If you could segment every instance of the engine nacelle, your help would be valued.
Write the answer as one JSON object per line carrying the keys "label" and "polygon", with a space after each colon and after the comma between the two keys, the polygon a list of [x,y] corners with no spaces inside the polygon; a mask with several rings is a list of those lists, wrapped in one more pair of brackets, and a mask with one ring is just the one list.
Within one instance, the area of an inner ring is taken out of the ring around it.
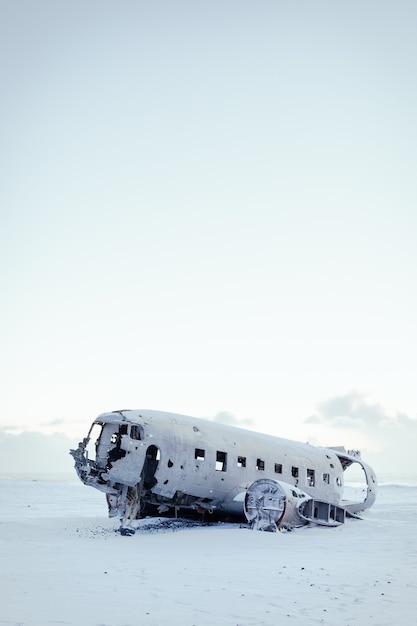
{"label": "engine nacelle", "polygon": [[251,525],[252,529],[275,532],[278,527],[290,527],[301,526],[309,522],[299,512],[301,505],[312,498],[304,492],[298,488],[285,482],[264,478],[266,479],[260,479],[251,484],[247,490],[244,503],[244,509],[246,517]]}
{"label": "engine nacelle", "polygon": [[340,506],[327,502],[316,500],[298,488],[285,482],[265,478],[257,480],[250,485],[245,494],[244,511],[247,519],[251,525],[252,529],[274,532],[280,527],[287,528],[302,526],[308,523],[313,523],[326,526],[337,526],[344,523],[346,510]]}

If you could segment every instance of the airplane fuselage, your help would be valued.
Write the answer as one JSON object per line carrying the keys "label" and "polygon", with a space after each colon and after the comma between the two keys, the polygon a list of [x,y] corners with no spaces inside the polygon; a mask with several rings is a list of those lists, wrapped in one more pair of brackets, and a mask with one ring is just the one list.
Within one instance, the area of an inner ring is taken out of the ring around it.
{"label": "airplane fuselage", "polygon": [[343,503],[344,481],[344,470],[353,463],[359,463],[365,474],[367,485],[365,500],[343,504],[348,512],[355,513],[371,506],[376,496],[376,480],[371,468],[356,455],[349,454],[345,450],[319,447],[200,419],[169,413],[147,410],[124,410],[100,415],[94,422],[87,437],[73,453],[77,474],[83,482],[106,493],[110,515],[139,516],[139,511],[147,507],[147,513],[186,509],[223,512],[230,514],[243,514],[245,495],[252,484],[262,479],[291,486],[317,501],[340,507]]}

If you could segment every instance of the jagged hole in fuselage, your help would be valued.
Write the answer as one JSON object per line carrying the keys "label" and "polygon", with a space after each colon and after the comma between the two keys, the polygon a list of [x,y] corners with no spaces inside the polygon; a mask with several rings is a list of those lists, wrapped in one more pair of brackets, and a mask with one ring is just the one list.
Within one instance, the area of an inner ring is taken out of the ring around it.
{"label": "jagged hole in fuselage", "polygon": [[344,470],[344,487],[342,501],[357,501],[359,502],[364,501],[367,495],[367,484],[366,475],[361,465],[354,462]]}

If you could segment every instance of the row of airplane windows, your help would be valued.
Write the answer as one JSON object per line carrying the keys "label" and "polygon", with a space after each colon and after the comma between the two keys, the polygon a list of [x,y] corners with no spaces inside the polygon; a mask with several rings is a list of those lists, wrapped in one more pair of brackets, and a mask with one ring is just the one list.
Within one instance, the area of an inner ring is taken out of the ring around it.
{"label": "row of airplane windows", "polygon": [[[227,471],[227,453],[222,451],[216,451],[216,471]],[[306,469],[306,478],[308,486],[314,486],[316,482],[316,473],[314,469]],[[195,460],[200,461],[205,461],[205,449],[195,448]],[[247,458],[243,456],[237,456],[237,467],[244,468],[247,466]],[[260,471],[265,471],[265,460],[258,458],[256,460],[256,469]],[[291,474],[293,478],[298,479],[300,478],[299,473],[299,468],[295,466],[291,466]],[[274,463],[274,473],[278,474],[282,474],[283,470],[282,464],[278,463]],[[322,481],[328,485],[330,481],[330,473],[322,473]]]}

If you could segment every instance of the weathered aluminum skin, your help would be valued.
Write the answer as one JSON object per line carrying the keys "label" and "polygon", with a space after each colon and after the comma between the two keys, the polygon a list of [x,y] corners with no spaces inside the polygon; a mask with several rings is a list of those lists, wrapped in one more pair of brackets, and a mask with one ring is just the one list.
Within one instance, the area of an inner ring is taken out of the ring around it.
{"label": "weathered aluminum skin", "polygon": [[[110,515],[118,515],[126,520],[139,515],[140,511],[153,514],[168,510],[178,513],[182,509],[223,512],[230,514],[243,514],[245,494],[249,486],[261,477],[276,480],[297,488],[315,500],[341,506],[344,486],[344,470],[353,463],[358,463],[365,473],[367,484],[366,496],[363,501],[342,503],[348,512],[355,513],[371,506],[376,496],[376,480],[372,469],[364,463],[357,454],[349,454],[343,449],[323,448],[191,417],[150,410],[124,410],[103,414],[97,417],[88,436],[71,453],[75,460],[76,471],[83,482],[106,493]],[[102,430],[96,440],[94,432],[97,428]]]}

